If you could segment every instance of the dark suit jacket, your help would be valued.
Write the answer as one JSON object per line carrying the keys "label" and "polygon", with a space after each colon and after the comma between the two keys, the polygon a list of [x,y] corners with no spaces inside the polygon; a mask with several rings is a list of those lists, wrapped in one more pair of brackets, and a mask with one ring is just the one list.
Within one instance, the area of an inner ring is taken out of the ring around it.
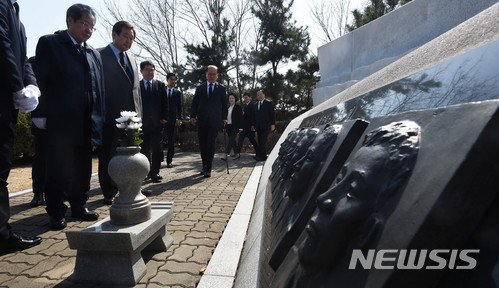
{"label": "dark suit jacket", "polygon": [[17,114],[13,104],[13,93],[18,91],[30,84],[36,85],[36,80],[30,64],[26,56],[26,38],[24,26],[19,24],[13,7],[10,1],[0,1],[0,121],[11,121],[15,122],[15,118]]}
{"label": "dark suit jacket", "polygon": [[207,92],[208,86],[206,82],[197,87],[196,89],[191,107],[190,118],[197,118],[198,127],[208,126],[219,129],[222,125],[222,121],[227,119],[227,97],[226,88],[222,85],[216,83],[212,97],[208,98]]}
{"label": "dark suit jacket", "polygon": [[254,113],[254,103],[252,102],[247,103],[249,104],[244,104],[242,119],[242,129],[246,131],[251,131],[252,121],[252,116]]}
{"label": "dark suit jacket", "polygon": [[[36,50],[35,71],[41,93],[40,102],[37,108],[33,113],[33,117],[47,117],[47,139],[54,143],[85,144],[88,131],[89,119],[91,114],[91,139],[93,145],[101,145],[102,135],[102,127],[105,115],[104,88],[102,61],[98,52],[87,44],[84,50],[86,61],[74,45],[67,32],[63,31],[59,33],[43,36],[39,40]],[[87,75],[86,70],[90,73],[89,83],[85,81]],[[91,91],[90,98],[88,92],[90,87]]]}
{"label": "dark suit jacket", "polygon": [[260,109],[258,109],[258,102],[254,104],[254,113],[252,122],[254,127],[258,131],[265,131],[270,130],[270,126],[275,124],[275,113],[273,104],[270,100],[264,99]]}
{"label": "dark suit jacket", "polygon": [[232,119],[232,124],[235,130],[236,128],[237,130],[242,128],[242,109],[240,105],[235,104],[233,109],[231,117]]}
{"label": "dark suit jacket", "polygon": [[142,128],[145,133],[151,131],[160,129],[162,124],[160,122],[161,118],[166,120],[168,110],[168,106],[166,95],[165,83],[161,81],[155,80],[153,78],[152,83],[151,91],[152,90],[150,94],[146,92],[146,88],[143,80],[140,81],[141,97],[142,95],[143,114],[142,121],[143,125]]}
{"label": "dark suit jacket", "polygon": [[[181,91],[177,89],[173,88],[172,93],[171,100],[169,97],[168,100],[168,110],[167,125],[175,125],[177,119],[182,120],[183,118],[183,113],[182,109],[183,103],[183,96]],[[166,87],[166,92],[168,88]]]}
{"label": "dark suit jacket", "polygon": [[106,94],[106,121],[113,125],[114,125],[115,119],[120,117],[120,112],[125,110],[130,111],[135,111],[138,113],[138,117],[142,117],[142,102],[140,94],[139,73],[135,60],[128,52],[127,55],[133,70],[133,79],[129,79],[128,75],[118,61],[110,46],[98,49],[102,59],[104,70]]}

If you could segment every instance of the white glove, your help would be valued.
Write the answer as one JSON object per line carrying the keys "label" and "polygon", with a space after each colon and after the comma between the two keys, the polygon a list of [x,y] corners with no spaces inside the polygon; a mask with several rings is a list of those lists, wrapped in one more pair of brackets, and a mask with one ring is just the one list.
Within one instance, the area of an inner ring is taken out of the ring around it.
{"label": "white glove", "polygon": [[33,85],[28,85],[20,91],[15,92],[13,96],[14,105],[16,109],[21,109],[27,113],[33,111],[37,106],[39,102],[38,98],[41,94],[39,88]]}
{"label": "white glove", "polygon": [[35,126],[40,129],[46,129],[46,122],[47,118],[43,117],[35,117],[31,119],[33,120],[32,121]]}

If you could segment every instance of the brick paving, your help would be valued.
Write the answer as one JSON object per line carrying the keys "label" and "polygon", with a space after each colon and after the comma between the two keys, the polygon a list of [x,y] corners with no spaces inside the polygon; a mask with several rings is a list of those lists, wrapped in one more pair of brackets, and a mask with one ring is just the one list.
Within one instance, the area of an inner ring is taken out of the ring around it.
{"label": "brick paving", "polygon": [[[174,202],[174,215],[166,228],[175,240],[168,251],[154,254],[143,253],[143,257],[146,262],[147,273],[135,287],[195,287],[201,278],[200,270],[207,265],[255,165],[252,155],[244,153],[238,161],[229,159],[230,175],[226,170],[226,163],[220,159],[221,154],[215,155],[212,177],[206,179],[199,175],[201,164],[199,153],[180,153],[175,156],[173,163],[176,167],[169,169],[163,166],[160,173],[164,178],[162,183],[144,182],[143,188],[151,191],[152,195],[148,197],[151,202]],[[48,217],[43,207],[30,208],[29,203],[32,197],[32,192],[10,198],[11,218],[10,222],[16,232],[29,236],[40,236],[43,240],[40,245],[15,253],[0,255],[0,287],[24,288],[29,287],[110,287],[102,285],[79,284],[71,281],[76,258],[76,250],[69,249],[64,230],[82,230],[95,222],[81,222],[70,218],[70,208],[67,214],[68,227],[62,231],[52,231],[48,229]],[[90,195],[88,202],[89,208],[101,214],[99,220],[109,216],[109,207],[103,204],[97,176],[92,176]]]}

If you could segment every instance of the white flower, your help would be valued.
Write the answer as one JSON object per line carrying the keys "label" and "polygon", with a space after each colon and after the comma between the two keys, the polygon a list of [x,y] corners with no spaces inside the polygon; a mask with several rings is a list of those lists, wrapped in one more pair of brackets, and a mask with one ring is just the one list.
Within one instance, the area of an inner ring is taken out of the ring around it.
{"label": "white flower", "polygon": [[122,117],[115,119],[118,123],[122,123],[128,121],[129,119],[129,117],[124,116],[120,116]]}
{"label": "white flower", "polygon": [[120,124],[116,124],[116,127],[120,129],[124,129],[128,127],[127,126],[125,123],[118,123]]}
{"label": "white flower", "polygon": [[127,128],[130,129],[139,129],[142,125],[142,123],[138,123],[132,122],[133,123],[129,123]]}
{"label": "white flower", "polygon": [[141,118],[139,117],[135,117],[135,116],[131,118],[132,123],[133,122],[137,122],[135,123],[141,122]]}
{"label": "white flower", "polygon": [[137,116],[137,112],[133,111],[121,111],[120,115],[123,117],[123,116],[126,117],[133,117]]}

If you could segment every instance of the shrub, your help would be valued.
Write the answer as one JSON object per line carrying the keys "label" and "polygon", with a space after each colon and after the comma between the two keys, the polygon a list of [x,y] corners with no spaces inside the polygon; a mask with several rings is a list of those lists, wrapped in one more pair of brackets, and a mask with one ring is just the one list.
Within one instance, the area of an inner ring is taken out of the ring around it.
{"label": "shrub", "polygon": [[35,151],[34,142],[34,137],[31,132],[31,114],[29,113],[27,114],[21,111],[19,111],[16,127],[12,159],[14,163],[17,163],[27,161],[31,161]]}

